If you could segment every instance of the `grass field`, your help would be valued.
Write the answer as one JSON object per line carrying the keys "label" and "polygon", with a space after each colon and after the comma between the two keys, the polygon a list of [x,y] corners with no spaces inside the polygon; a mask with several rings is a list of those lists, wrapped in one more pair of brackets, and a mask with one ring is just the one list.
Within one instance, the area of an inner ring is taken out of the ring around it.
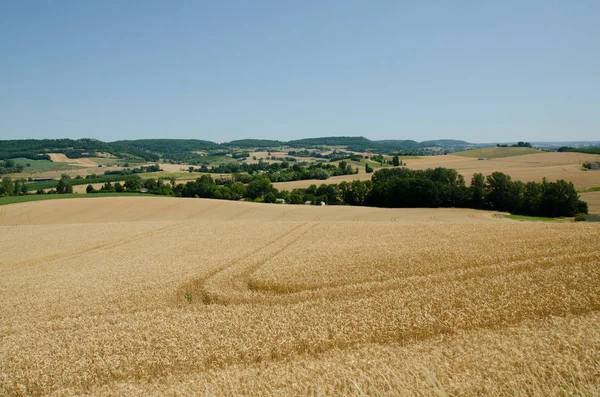
{"label": "grass field", "polygon": [[[64,163],[55,163],[51,161],[47,160],[33,160],[25,158],[15,158],[14,160],[16,164],[20,164],[25,167],[23,173],[27,174],[45,171],[64,171],[74,169],[75,167],[71,165]],[[29,167],[25,166],[30,163]]]}
{"label": "grass field", "polygon": [[599,395],[598,365],[600,354],[600,274],[599,227],[586,223],[519,222],[495,218],[491,212],[454,209],[392,209],[275,205],[214,200],[135,197],[53,200],[0,206],[0,395],[439,395]]}
{"label": "grass field", "polygon": [[461,152],[456,152],[452,155],[467,157],[492,159],[510,157],[523,155],[530,154],[536,154],[541,152],[536,149],[524,147],[490,147],[486,148],[474,149]]}

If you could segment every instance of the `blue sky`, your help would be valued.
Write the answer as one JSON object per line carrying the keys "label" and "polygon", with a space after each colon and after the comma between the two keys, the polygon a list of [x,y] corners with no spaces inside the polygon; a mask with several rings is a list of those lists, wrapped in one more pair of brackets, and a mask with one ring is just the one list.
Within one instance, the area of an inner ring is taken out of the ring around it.
{"label": "blue sky", "polygon": [[600,1],[346,1],[105,1],[69,0],[51,1],[9,0],[0,2],[0,139],[72,137],[92,137],[104,140],[147,138],[197,138],[221,142],[241,138],[290,139],[321,136],[360,135],[373,139],[425,139],[452,138],[475,142],[514,141],[600,140]]}

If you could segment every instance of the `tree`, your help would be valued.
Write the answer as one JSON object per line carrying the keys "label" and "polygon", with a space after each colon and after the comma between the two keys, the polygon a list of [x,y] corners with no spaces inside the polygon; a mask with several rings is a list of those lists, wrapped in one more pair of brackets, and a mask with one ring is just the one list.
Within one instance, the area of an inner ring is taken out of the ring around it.
{"label": "tree", "polygon": [[371,173],[373,172],[373,168],[367,163],[365,165],[365,172],[367,173]]}
{"label": "tree", "polygon": [[351,182],[350,187],[350,202],[347,203],[353,205],[364,205],[367,195],[368,191],[367,190],[367,185],[361,181],[356,180]]}
{"label": "tree", "polygon": [[123,186],[124,185],[120,185],[122,184],[118,182],[114,185],[115,192],[119,192],[119,193],[124,191],[125,190]]}
{"label": "tree", "polygon": [[110,181],[106,181],[108,182],[105,182],[103,186],[102,186],[100,190],[102,191],[111,192],[115,191],[115,188]]}
{"label": "tree", "polygon": [[124,185],[127,191],[134,191],[139,190],[142,186],[142,180],[139,176],[135,175],[131,175],[126,178]]}
{"label": "tree", "polygon": [[12,196],[14,193],[14,185],[12,179],[9,177],[4,177],[1,184],[0,185],[0,196]]}
{"label": "tree", "polygon": [[543,195],[540,205],[540,215],[549,217],[568,216],[574,216],[579,206],[579,201],[577,192],[574,186],[571,182],[567,182],[563,180],[559,180],[553,183],[549,183],[544,180],[542,184]]}
{"label": "tree", "polygon": [[399,166],[400,164],[400,160],[398,155],[394,155],[392,160],[393,166]]}
{"label": "tree", "polygon": [[265,195],[264,200],[264,202],[267,203],[274,203],[276,202],[276,198],[273,192],[269,192]]}
{"label": "tree", "polygon": [[475,173],[471,180],[471,184],[469,188],[469,192],[472,206],[475,208],[480,209],[485,207],[484,195],[485,191],[485,179],[482,173]]}
{"label": "tree", "polygon": [[57,193],[60,194],[72,193],[73,190],[72,185],[66,182],[65,178],[61,178],[58,183],[56,190]]}
{"label": "tree", "polygon": [[244,197],[246,190],[246,188],[243,183],[239,182],[235,182],[230,186],[231,198],[231,199],[236,200],[238,200]]}
{"label": "tree", "polygon": [[259,197],[263,197],[269,192],[273,191],[273,187],[271,181],[267,177],[261,176],[255,179],[249,183],[246,188],[246,196],[254,200]]}
{"label": "tree", "polygon": [[88,194],[96,192],[95,191],[94,187],[90,184],[89,184],[86,189],[86,193]]}
{"label": "tree", "polygon": [[291,204],[303,204],[304,201],[303,200],[302,196],[296,193],[293,193],[289,195],[289,197],[288,202]]}
{"label": "tree", "polygon": [[500,172],[495,172],[486,177],[486,202],[493,209],[501,211],[511,211],[510,204],[510,188],[511,180],[510,176]]}

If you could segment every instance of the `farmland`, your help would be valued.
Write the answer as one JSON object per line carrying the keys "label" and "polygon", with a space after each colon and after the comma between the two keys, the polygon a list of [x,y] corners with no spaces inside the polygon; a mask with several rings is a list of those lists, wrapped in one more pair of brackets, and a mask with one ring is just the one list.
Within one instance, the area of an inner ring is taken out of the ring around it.
{"label": "farmland", "polygon": [[[581,164],[586,161],[600,161],[600,155],[580,153],[540,152],[533,154],[514,155],[484,160],[478,160],[476,156],[472,157],[454,155],[438,156],[431,156],[405,160],[409,169],[423,169],[439,167],[445,167],[455,169],[464,176],[468,184],[474,173],[482,173],[488,175],[496,171],[502,172],[509,175],[515,180],[541,182],[544,177],[551,181],[562,179],[573,182],[577,189],[586,189],[591,187],[600,186],[600,172],[582,170]],[[300,181],[277,183],[273,185],[279,189],[289,189],[307,187],[314,183],[321,183],[317,181],[305,180]],[[343,181],[362,180],[367,180],[371,178],[371,174],[360,173],[356,175],[347,175],[330,178],[326,183],[339,183]],[[496,148],[520,151],[527,148]]]}
{"label": "farmland", "polygon": [[539,153],[539,150],[528,147],[485,147],[487,148],[474,149],[466,151],[453,153],[459,156],[480,158],[493,159],[500,158],[517,156],[529,154],[535,154]]}
{"label": "farmland", "polygon": [[43,201],[0,206],[0,308],[0,395],[88,394],[93,395],[205,394],[210,395],[386,395],[409,394],[442,395],[594,395],[600,393],[597,371],[600,348],[599,228],[595,224],[516,221],[496,218],[492,212],[455,209],[393,209],[276,205],[212,200],[153,197],[118,197]]}

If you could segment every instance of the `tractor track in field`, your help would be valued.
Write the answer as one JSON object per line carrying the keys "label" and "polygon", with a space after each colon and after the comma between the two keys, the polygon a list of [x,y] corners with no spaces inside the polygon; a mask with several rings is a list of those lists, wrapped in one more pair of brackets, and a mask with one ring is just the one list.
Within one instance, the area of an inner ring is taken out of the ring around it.
{"label": "tractor track in field", "polygon": [[167,232],[181,226],[177,224],[142,233],[126,239],[114,242],[107,242],[64,253],[50,255],[40,258],[36,258],[13,264],[13,268],[0,273],[1,274],[7,274],[22,270],[31,268],[59,260],[71,259],[75,258],[106,249],[110,250],[116,248],[153,236],[157,234]]}
{"label": "tractor track in field", "polygon": [[232,300],[241,301],[232,295],[245,295],[252,292],[249,283],[249,276],[261,266],[284,251],[318,225],[312,222],[303,222],[298,226],[294,226],[288,231],[278,236],[266,244],[242,255],[228,262],[214,270],[204,277],[191,280],[178,289],[176,303],[182,303],[187,293],[206,304],[213,304],[217,303],[228,304]]}
{"label": "tractor track in field", "polygon": [[236,213],[229,217],[224,220],[226,221],[232,221],[237,219],[251,212],[256,210],[256,208],[248,208],[246,209]]}

